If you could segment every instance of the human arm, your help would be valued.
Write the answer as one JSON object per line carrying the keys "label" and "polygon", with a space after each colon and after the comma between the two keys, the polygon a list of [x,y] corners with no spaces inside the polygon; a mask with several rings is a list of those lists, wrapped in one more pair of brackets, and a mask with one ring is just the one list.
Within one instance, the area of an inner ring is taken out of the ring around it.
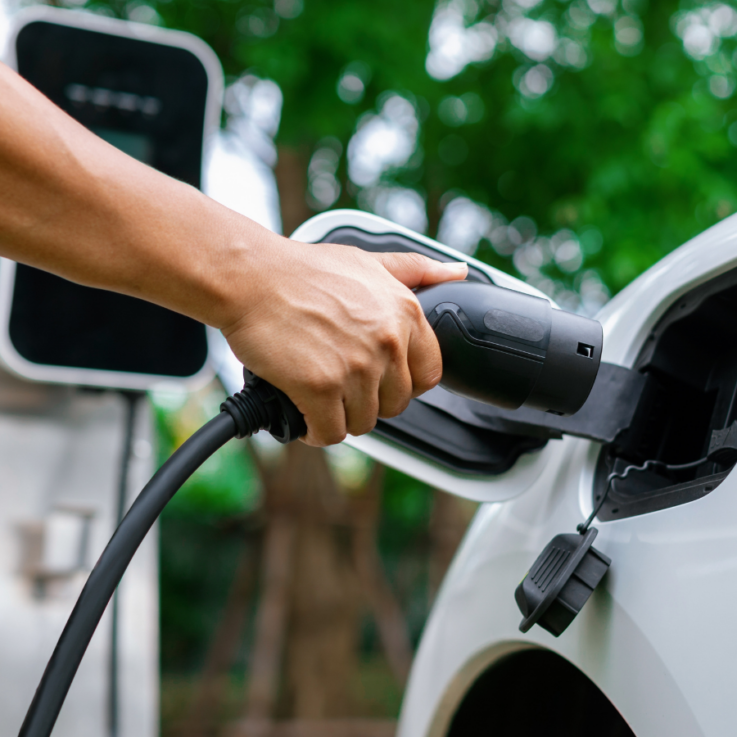
{"label": "human arm", "polygon": [[194,189],[132,159],[86,130],[6,67],[0,66],[0,255],[50,271],[77,282],[138,297],[169,308],[222,330],[237,357],[250,369],[286,392],[305,416],[308,428],[307,443],[322,445],[340,441],[346,433],[360,434],[372,428],[377,416],[396,416],[412,397],[432,387],[440,379],[441,363],[437,342],[409,288],[465,276],[465,265],[449,266],[416,255],[370,254],[346,246],[296,243],[271,232],[220,205]]}

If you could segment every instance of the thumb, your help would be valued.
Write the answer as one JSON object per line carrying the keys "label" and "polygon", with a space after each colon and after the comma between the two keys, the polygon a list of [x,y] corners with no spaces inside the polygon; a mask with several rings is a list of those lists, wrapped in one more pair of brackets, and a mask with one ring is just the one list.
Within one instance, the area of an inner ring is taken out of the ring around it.
{"label": "thumb", "polygon": [[371,253],[396,279],[411,289],[416,287],[425,286],[447,281],[464,279],[469,271],[466,262],[456,262],[444,263],[416,253]]}

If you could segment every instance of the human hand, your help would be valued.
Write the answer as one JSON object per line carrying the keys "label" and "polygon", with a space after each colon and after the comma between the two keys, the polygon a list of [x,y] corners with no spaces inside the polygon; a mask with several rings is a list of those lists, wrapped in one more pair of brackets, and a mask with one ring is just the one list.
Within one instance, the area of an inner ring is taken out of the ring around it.
{"label": "human hand", "polygon": [[214,201],[183,182],[172,179],[119,151],[72,119],[11,70],[0,64],[0,162],[0,255],[55,273],[74,282],[139,297],[223,330],[235,354],[248,368],[286,393],[303,413],[309,430],[304,441],[317,446],[340,442],[348,432],[356,436],[372,429],[378,418],[398,415],[412,398],[433,387],[442,376],[442,362],[438,345],[411,288],[466,277],[466,264],[442,264],[415,254],[370,254],[348,246],[303,244],[282,238]]}
{"label": "human hand", "polygon": [[411,288],[465,278],[468,269],[465,263],[444,264],[417,254],[374,254],[353,247],[331,244],[306,244],[275,237],[262,251],[255,265],[252,251],[247,276],[248,291],[240,301],[240,315],[222,330],[236,356],[252,371],[285,392],[304,416],[309,431],[303,440],[309,445],[322,446],[341,442],[347,434],[360,435],[373,429],[378,417],[393,417],[404,411],[410,400],[434,387],[442,376],[442,362],[438,343]]}

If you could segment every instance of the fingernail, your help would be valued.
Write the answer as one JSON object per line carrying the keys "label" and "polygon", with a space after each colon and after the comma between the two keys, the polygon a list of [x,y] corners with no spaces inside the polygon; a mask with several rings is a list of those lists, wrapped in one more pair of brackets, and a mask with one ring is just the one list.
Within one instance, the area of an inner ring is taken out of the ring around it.
{"label": "fingernail", "polygon": [[454,271],[463,272],[467,270],[467,264],[464,262],[454,262],[452,263],[445,263],[444,265],[445,267]]}

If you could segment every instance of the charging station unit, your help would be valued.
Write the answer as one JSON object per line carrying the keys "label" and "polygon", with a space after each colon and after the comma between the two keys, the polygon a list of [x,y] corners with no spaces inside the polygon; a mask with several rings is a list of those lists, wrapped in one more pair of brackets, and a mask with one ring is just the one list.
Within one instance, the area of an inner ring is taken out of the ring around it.
{"label": "charging station unit", "polygon": [[[171,382],[188,389],[203,385],[210,377],[206,328],[193,320],[133,298],[81,286],[30,267],[2,259],[0,271],[0,521],[0,737],[16,735],[54,643],[89,572],[122,515],[153,471],[153,425],[140,393]],[[6,61],[62,109],[105,140],[162,172],[200,187],[204,149],[219,127],[223,76],[217,57],[205,43],[189,34],[53,8],[34,8],[17,15]],[[63,737],[152,737],[158,733],[158,552],[155,534],[144,541],[121,586],[119,602],[109,608],[92,642],[53,734]]]}

